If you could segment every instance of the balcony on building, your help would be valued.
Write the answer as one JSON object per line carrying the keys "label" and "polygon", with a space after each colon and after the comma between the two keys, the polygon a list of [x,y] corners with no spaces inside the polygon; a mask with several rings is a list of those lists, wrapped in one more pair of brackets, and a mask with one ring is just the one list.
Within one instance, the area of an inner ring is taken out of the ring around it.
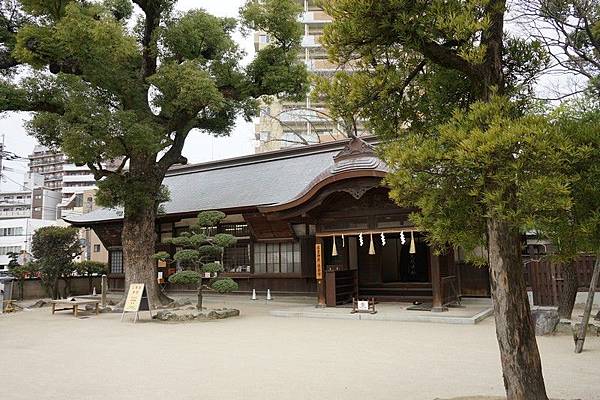
{"label": "balcony on building", "polygon": [[312,35],[308,34],[310,35],[304,35],[302,39],[301,46],[305,48],[310,48],[321,47],[321,42],[320,44],[321,36],[323,35]]}
{"label": "balcony on building", "polygon": [[332,22],[332,18],[323,11],[315,10],[317,11],[308,11],[304,12],[301,18],[301,22],[307,24],[324,24]]}

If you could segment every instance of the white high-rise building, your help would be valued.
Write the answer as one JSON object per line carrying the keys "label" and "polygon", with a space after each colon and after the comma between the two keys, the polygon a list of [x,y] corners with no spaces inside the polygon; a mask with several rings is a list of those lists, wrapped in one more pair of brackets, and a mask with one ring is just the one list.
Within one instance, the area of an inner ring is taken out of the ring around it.
{"label": "white high-rise building", "polygon": [[[328,142],[347,137],[344,129],[329,117],[329,112],[323,103],[315,102],[308,96],[304,102],[291,102],[275,100],[262,106],[255,128],[255,138],[257,142],[256,153],[309,144]],[[321,44],[321,39],[324,29],[332,20],[314,0],[298,0],[302,5],[304,10],[300,19],[304,29],[304,35],[301,43],[302,49],[300,56],[306,66],[309,73],[324,76],[331,76],[339,67],[328,60],[327,53]],[[269,45],[270,39],[265,32],[254,32],[254,42],[256,51]],[[359,123],[359,134],[364,133],[364,126]]]}

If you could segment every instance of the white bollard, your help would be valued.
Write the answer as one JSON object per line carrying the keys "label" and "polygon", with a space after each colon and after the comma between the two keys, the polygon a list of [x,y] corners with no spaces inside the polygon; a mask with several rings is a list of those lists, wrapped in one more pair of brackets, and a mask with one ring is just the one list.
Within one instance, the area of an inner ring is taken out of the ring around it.
{"label": "white bollard", "polygon": [[267,296],[266,300],[272,300],[270,289],[267,289]]}
{"label": "white bollard", "polygon": [[94,285],[93,290],[93,291],[92,295],[95,296],[97,295],[96,291],[96,287]]}
{"label": "white bollard", "polygon": [[254,289],[253,288],[252,294],[252,298],[250,299],[255,300],[257,299],[256,293],[256,290]]}

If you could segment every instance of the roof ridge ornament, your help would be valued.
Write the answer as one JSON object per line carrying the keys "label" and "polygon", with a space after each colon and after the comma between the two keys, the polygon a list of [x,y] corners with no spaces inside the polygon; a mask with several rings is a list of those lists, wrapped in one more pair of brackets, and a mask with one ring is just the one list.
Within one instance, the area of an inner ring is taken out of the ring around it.
{"label": "roof ridge ornament", "polygon": [[375,152],[374,148],[359,137],[356,136],[351,139],[341,151],[333,157],[334,161],[337,162],[341,160],[363,156],[375,156]]}

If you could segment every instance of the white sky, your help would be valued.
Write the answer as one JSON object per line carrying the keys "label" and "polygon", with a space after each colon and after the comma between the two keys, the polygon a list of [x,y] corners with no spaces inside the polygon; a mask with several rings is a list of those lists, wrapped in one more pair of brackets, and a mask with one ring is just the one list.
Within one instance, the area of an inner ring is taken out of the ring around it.
{"label": "white sky", "polygon": [[[240,118],[230,137],[216,138],[197,132],[191,132],[187,140],[183,153],[188,159],[190,163],[194,163],[254,153],[254,131],[253,124],[247,122]],[[20,156],[25,157],[31,153],[37,141],[26,133],[23,123],[28,117],[28,113],[10,113],[0,119],[0,134],[4,135],[5,145],[6,150],[13,152]],[[181,10],[186,10],[194,8],[202,8],[215,15],[220,16],[237,17],[239,9],[244,2],[243,0],[179,0],[177,8]],[[4,166],[17,170],[14,172],[4,171],[5,178],[0,185],[0,190],[12,190],[18,186],[15,181],[22,182],[23,176],[27,169],[27,162],[19,161],[5,161]],[[242,48],[247,52],[250,57],[254,54],[253,37],[237,35],[236,39]]]}

